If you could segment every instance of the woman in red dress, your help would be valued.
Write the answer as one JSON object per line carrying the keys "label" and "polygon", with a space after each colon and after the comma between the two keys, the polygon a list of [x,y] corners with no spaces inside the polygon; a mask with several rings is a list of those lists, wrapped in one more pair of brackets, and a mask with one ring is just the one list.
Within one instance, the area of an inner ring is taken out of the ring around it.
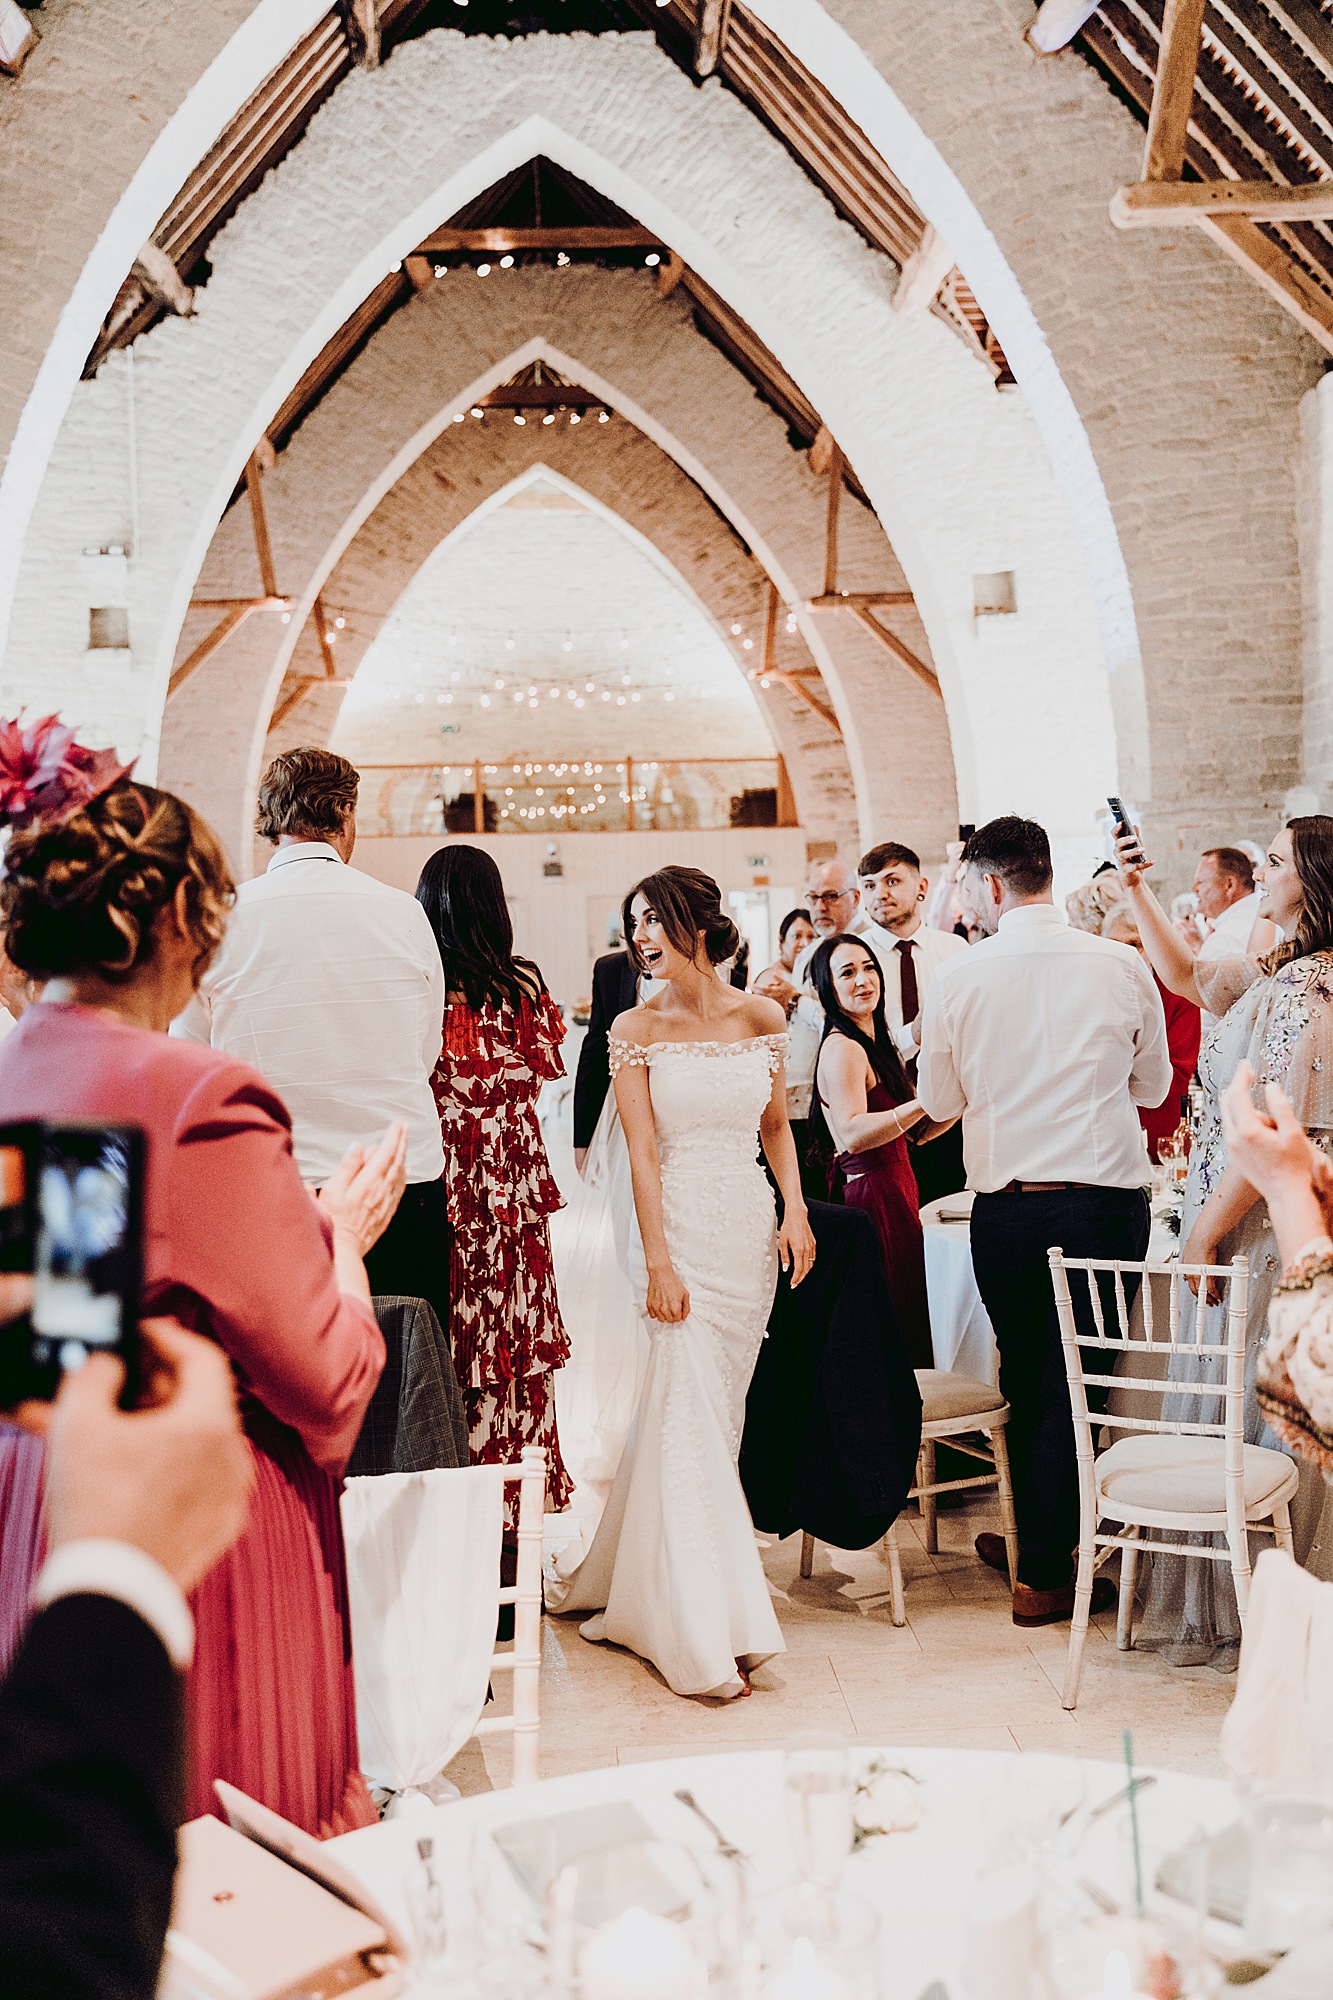
{"label": "woman in red dress", "polygon": [[821,943],[807,971],[826,1017],[816,1070],[814,1120],[825,1124],[836,1150],[830,1188],[841,1180],[844,1203],[866,1209],[875,1222],[891,1294],[914,1368],[933,1367],[919,1196],[904,1134],[911,1129],[928,1138],[947,1128],[930,1125],[914,1093],[885,1023],[882,970],[872,950],[858,938],[843,936]]}
{"label": "woman in red dress", "polygon": [[[0,1048],[0,1121],[48,1118],[139,1125],[146,1133],[143,1308],[212,1336],[231,1357],[254,1468],[247,1528],[192,1596],[197,1642],[186,1693],[190,1762],[188,1817],[217,1809],[211,1783],[222,1776],[315,1835],[372,1823],[376,1815],[358,1765],[344,1557],[338,1510],[339,1479],[384,1361],[361,1258],[395,1208],[405,1176],[401,1127],[375,1153],[352,1155],[317,1201],[301,1182],[291,1151],[288,1112],[260,1076],[236,1059],[164,1032],[188,1001],[221,938],[233,885],[211,829],[172,794],[122,780],[75,810],[13,834],[0,897],[10,957],[45,988]],[[10,1650],[21,1628],[42,1546],[39,1440],[0,1426],[0,1647]]]}
{"label": "woman in red dress", "polygon": [[442,1125],[452,1232],[450,1253],[451,1347],[468,1414],[472,1459],[478,1463],[517,1464],[525,1444],[547,1449],[547,1511],[567,1506],[572,1486],[559,1449],[552,1373],[570,1358],[556,1292],[548,1216],[564,1204],[550,1169],[535,1107],[542,1083],[565,1074],[560,1048],[567,1029],[536,965],[513,954],[513,932],[499,869],[485,851],[459,842],[436,851],[423,867],[416,893],[435,930],[447,981],[443,1047],[432,1081]]}

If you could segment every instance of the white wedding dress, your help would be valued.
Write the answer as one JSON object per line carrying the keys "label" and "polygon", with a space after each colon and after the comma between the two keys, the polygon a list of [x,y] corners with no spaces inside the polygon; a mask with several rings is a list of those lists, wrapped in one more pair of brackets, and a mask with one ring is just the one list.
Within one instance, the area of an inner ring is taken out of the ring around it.
{"label": "white wedding dress", "polygon": [[[757,1129],[788,1039],[781,1034],[734,1043],[609,1043],[612,1076],[626,1063],[646,1067],[660,1152],[665,1231],[673,1265],[690,1296],[690,1313],[678,1324],[645,1319],[650,1351],[639,1398],[609,1498],[588,1554],[570,1580],[559,1609],[597,1611],[579,1630],[587,1639],[621,1644],[653,1663],[676,1694],[730,1696],[743,1691],[735,1662],[754,1665],[784,1649],[736,1468],[747,1392],[777,1284],[775,1201],[757,1157]],[[637,1228],[630,1246],[630,1272],[640,1313],[646,1300],[647,1274]]]}

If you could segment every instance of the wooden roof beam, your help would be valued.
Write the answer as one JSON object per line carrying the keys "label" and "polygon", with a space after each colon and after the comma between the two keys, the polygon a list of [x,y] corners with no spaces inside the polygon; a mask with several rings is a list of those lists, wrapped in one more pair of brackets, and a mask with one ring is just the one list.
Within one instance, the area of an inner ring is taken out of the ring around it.
{"label": "wooden roof beam", "polygon": [[725,47],[730,20],[731,0],[700,0],[695,36],[694,59],[695,74],[701,79],[713,74],[719,67]]}
{"label": "wooden roof beam", "polygon": [[273,711],[268,726],[269,732],[278,727],[314,688],[325,688],[332,685],[345,688],[351,685],[350,679],[321,676],[302,676],[293,685],[290,691],[280,698]]}
{"label": "wooden roof beam", "polygon": [[192,316],[194,308],[193,289],[184,283],[173,259],[157,244],[150,240],[141,249],[133,264],[131,273],[156,300],[181,316]]}
{"label": "wooden roof beam", "polygon": [[1208,216],[1248,217],[1271,223],[1333,219],[1333,180],[1298,187],[1270,181],[1226,180],[1191,182],[1143,182],[1119,189],[1111,200],[1111,219],[1121,229],[1192,224]]}
{"label": "wooden roof beam", "polygon": [[933,226],[927,222],[918,246],[901,266],[900,278],[891,302],[891,309],[899,315],[923,311],[930,307],[954,264],[953,254]]}
{"label": "wooden roof beam", "polygon": [[1069,44],[1096,10],[1099,0],[1043,0],[1025,34],[1025,39],[1038,55],[1055,55]]}
{"label": "wooden roof beam", "polygon": [[915,595],[911,590],[891,591],[839,592],[823,595],[809,600],[808,608],[813,611],[840,609],[874,608],[879,606],[902,607],[915,607]]}
{"label": "wooden roof beam", "polygon": [[589,225],[544,226],[498,226],[473,229],[441,228],[431,232],[416,248],[415,255],[425,256],[448,253],[504,253],[522,250],[606,250],[632,248],[668,252],[658,235],[637,226]]}
{"label": "wooden roof beam", "polygon": [[812,611],[846,610],[887,650],[934,694],[942,699],[942,692],[936,674],[898,635],[882,624],[875,614],[876,606],[914,604],[911,592],[827,593],[809,601],[808,608]]}
{"label": "wooden roof beam", "polygon": [[381,36],[377,0],[342,0],[342,12],[348,39],[354,58],[359,66],[369,69],[377,68],[381,60]]}
{"label": "wooden roof beam", "polygon": [[1179,181],[1184,166],[1187,132],[1192,109],[1206,0],[1166,0],[1142,175],[1144,181]]}

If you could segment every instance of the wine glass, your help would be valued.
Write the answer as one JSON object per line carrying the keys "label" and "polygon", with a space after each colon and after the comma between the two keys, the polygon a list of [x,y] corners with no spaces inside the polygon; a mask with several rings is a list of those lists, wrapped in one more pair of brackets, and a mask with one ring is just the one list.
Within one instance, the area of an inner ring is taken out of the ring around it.
{"label": "wine glass", "polygon": [[828,1890],[835,1889],[853,1844],[854,1780],[847,1741],[835,1732],[809,1732],[792,1738],[784,1755],[784,1787],[788,1826],[797,1871],[802,1883]]}

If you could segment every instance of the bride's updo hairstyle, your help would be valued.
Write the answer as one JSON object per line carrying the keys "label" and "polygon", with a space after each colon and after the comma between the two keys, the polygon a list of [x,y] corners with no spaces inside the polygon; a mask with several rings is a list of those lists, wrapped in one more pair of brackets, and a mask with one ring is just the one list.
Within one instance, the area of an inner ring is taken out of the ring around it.
{"label": "bride's updo hairstyle", "polygon": [[633,938],[633,903],[640,895],[654,911],[671,945],[689,959],[696,959],[701,935],[706,956],[714,966],[733,956],[740,943],[740,932],[721,907],[721,892],[715,880],[699,869],[687,866],[669,866],[645,877],[628,892],[622,907],[622,927],[628,950],[636,971],[644,971]]}
{"label": "bride's updo hairstyle", "polygon": [[39,820],[12,834],[4,857],[0,904],[8,956],[24,972],[40,981],[63,976],[96,975],[115,983],[127,979],[153,956],[153,921],[186,883],[186,922],[197,948],[196,979],[203,974],[221,942],[235,887],[220,845],[209,825],[180,798],[151,786],[124,779],[60,819]]}

